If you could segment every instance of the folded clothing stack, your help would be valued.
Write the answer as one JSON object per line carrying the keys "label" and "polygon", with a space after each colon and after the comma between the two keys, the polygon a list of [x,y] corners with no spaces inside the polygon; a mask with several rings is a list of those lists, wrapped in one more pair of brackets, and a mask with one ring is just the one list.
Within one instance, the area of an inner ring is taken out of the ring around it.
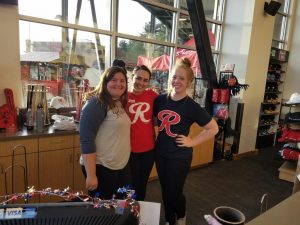
{"label": "folded clothing stack", "polygon": [[77,127],[74,121],[74,119],[73,117],[69,117],[61,115],[53,115],[51,118],[55,121],[53,125],[54,129],[57,130],[76,130]]}

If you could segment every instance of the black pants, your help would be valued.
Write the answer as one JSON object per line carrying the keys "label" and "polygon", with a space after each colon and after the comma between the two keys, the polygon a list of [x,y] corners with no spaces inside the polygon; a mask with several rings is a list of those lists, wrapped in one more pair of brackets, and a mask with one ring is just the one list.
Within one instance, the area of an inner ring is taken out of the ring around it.
{"label": "black pants", "polygon": [[[113,170],[97,164],[96,167],[96,175],[98,179],[98,187],[94,191],[90,191],[88,192],[91,197],[98,197],[102,199],[110,199],[114,196],[112,195],[117,194],[118,187],[119,188],[125,187],[127,186],[131,186],[131,178],[130,169],[128,165],[128,163],[123,169],[117,170]],[[86,171],[84,166],[82,166],[82,170],[85,177],[86,177]]]}
{"label": "black pants", "polygon": [[161,186],[162,192],[163,202],[164,204],[166,221],[171,225],[176,224],[176,219],[185,217],[186,207],[186,200],[183,191],[184,184],[190,168],[192,157],[184,158],[183,159],[177,158],[171,158],[165,157],[161,155],[156,155],[156,166]]}
{"label": "black pants", "polygon": [[153,166],[154,162],[154,152],[155,151],[151,150],[146,152],[140,153],[131,153],[129,163],[131,171],[132,179],[132,189],[134,189],[136,194],[136,200],[142,201],[145,199],[147,182]]}

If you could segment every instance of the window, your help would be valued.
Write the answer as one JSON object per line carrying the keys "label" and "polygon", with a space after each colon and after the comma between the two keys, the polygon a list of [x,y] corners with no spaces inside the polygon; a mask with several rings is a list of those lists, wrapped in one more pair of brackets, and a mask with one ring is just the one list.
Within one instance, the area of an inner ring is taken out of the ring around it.
{"label": "window", "polygon": [[290,10],[290,0],[280,0],[281,6],[278,12],[275,17],[274,31],[273,32],[272,46],[281,49],[286,49],[287,47],[287,39],[288,25],[289,19],[288,21]]}
{"label": "window", "polygon": [[[28,84],[40,84],[46,87],[48,104],[55,95],[64,97],[69,107],[76,107],[79,99],[78,93],[84,84],[84,80],[88,80],[91,87],[96,86],[104,69],[110,66],[113,59],[118,57],[126,62],[129,77],[134,66],[138,64],[146,64],[153,72],[151,87],[159,92],[166,92],[168,84],[169,69],[179,58],[187,57],[191,60],[196,77],[201,77],[201,74],[190,22],[185,0],[160,0],[150,1],[128,0],[97,0],[93,1],[85,0],[46,0],[42,1],[34,0],[19,0],[20,28],[20,42],[21,74],[24,92],[24,107],[27,101],[26,90]],[[219,41],[221,36],[224,4],[225,0],[203,1],[214,59],[217,66],[220,47]]]}
{"label": "window", "polygon": [[[26,100],[26,86],[29,84],[39,84],[44,85],[47,89],[47,100],[49,101],[56,96],[61,96],[66,99],[70,107],[76,106],[78,99],[78,87],[82,84],[84,79],[88,79],[90,86],[94,87],[99,83],[100,75],[108,64],[110,55],[110,36],[97,34],[84,31],[75,31],[72,29],[65,30],[65,28],[49,25],[23,21],[20,21],[20,40],[24,40],[21,44],[21,73],[24,92],[24,103]],[[65,32],[68,32],[69,38],[65,39]]]}
{"label": "window", "polygon": [[[72,24],[77,24],[82,26],[93,27],[106,30],[110,30],[111,24],[111,0],[98,0],[92,1],[84,0],[80,1],[76,0],[42,0],[44,1],[36,0],[19,0],[19,12],[21,15],[25,15],[33,17],[51,20],[62,22],[66,22]],[[93,19],[93,11],[95,15]]]}
{"label": "window", "polygon": [[[158,92],[158,93],[162,93],[166,91],[168,82],[168,76],[170,61],[170,47],[159,45],[152,44],[144,42],[131,40],[128,39],[118,38],[117,43],[117,51],[116,57],[125,61],[129,72],[129,77],[135,65],[144,65],[148,67],[152,72],[150,84],[150,88]],[[129,78],[129,87],[130,89],[131,83]]]}
{"label": "window", "polygon": [[[119,0],[118,17],[118,32],[126,34],[138,36],[144,38],[152,39],[169,42],[171,41],[172,28],[172,24],[174,15],[171,11],[140,2],[136,2],[131,0]],[[128,8],[132,8],[132,13],[128,13]]]}

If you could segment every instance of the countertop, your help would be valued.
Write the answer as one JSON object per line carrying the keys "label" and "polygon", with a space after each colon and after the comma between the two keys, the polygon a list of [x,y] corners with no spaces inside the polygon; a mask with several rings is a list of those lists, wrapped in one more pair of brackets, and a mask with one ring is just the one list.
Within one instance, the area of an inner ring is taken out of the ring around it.
{"label": "countertop", "polygon": [[300,191],[298,191],[298,192],[292,195],[288,198],[283,201],[267,211],[254,219],[245,225],[296,225],[300,224]]}
{"label": "countertop", "polygon": [[50,125],[44,127],[44,131],[42,132],[38,132],[35,130],[28,131],[26,127],[23,127],[22,130],[21,130],[14,132],[7,132],[4,130],[3,129],[0,133],[0,141],[6,141],[18,139],[23,138],[31,138],[44,137],[51,136],[66,135],[79,134],[78,129],[78,128],[75,130],[55,130],[52,125]]}

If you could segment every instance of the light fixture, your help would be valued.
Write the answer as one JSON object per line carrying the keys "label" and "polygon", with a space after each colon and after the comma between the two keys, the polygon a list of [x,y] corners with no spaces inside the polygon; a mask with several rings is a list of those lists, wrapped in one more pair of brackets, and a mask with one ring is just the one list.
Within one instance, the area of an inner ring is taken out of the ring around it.
{"label": "light fixture", "polygon": [[272,0],[268,3],[269,2],[265,2],[264,7],[264,12],[272,16],[275,16],[277,13],[281,5],[281,3],[277,1],[273,0]]}

